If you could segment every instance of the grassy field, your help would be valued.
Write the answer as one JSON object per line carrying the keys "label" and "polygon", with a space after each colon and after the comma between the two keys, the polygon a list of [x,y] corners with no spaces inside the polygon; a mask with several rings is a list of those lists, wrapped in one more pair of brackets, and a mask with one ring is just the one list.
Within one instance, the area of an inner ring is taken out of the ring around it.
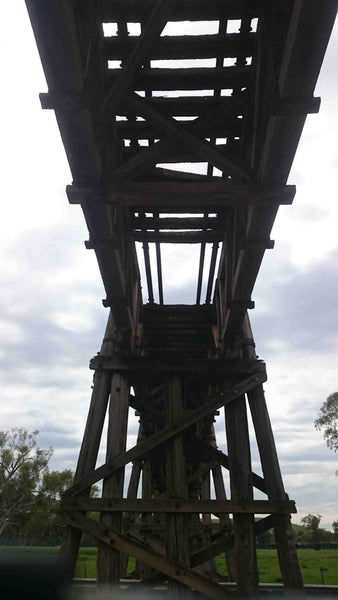
{"label": "grassy field", "polygon": [[[309,584],[322,584],[322,575],[326,585],[338,585],[338,550],[324,550],[300,549],[298,553],[301,569],[303,575],[304,583]],[[257,554],[258,558],[259,578],[260,582],[265,583],[276,583],[281,582],[281,578],[276,550],[270,550],[258,549]],[[12,547],[0,546],[0,558],[2,556],[32,559],[36,558],[40,560],[53,558],[57,556],[58,548],[54,547]],[[80,551],[75,576],[92,578],[96,578],[96,560],[97,552],[96,548],[88,547],[83,547]],[[220,556],[215,559],[218,572],[222,575],[226,575],[225,557]],[[134,568],[134,561],[130,560],[128,571],[130,575]]]}

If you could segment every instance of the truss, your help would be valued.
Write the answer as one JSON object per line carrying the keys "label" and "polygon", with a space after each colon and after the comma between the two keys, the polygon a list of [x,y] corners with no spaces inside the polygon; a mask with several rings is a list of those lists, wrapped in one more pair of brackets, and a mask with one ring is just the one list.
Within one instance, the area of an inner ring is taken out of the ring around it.
{"label": "truss", "polygon": [[[257,359],[248,313],[254,306],[251,295],[265,250],[274,248],[270,233],[280,204],[292,204],[296,188],[286,183],[307,113],[319,111],[319,99],[312,96],[337,8],[333,0],[282,1],[228,0],[98,0],[89,3],[78,0],[26,0],[49,90],[40,96],[43,109],[54,109],[74,181],[67,189],[69,202],[81,205],[89,232],[86,248],[94,249],[105,289],[109,318],[100,353],[89,364],[94,371],[93,392],[74,483],[62,500],[62,512],[68,531],[60,554],[71,579],[83,531],[98,539],[98,583],[116,585],[126,572],[128,555],[136,558],[139,586],[167,580],[170,598],[178,598],[187,586],[209,598],[222,599],[231,594],[218,584],[213,558],[224,551],[230,580],[236,580],[239,594],[251,598],[257,591],[258,577],[255,544],[255,535],[274,527],[283,582],[289,595],[302,595],[302,583],[289,517],[297,509],[284,490],[263,389],[266,378],[265,364]],[[200,256],[196,271],[196,300],[194,305],[166,305],[161,244],[199,244]],[[252,472],[247,411],[251,413],[263,474]],[[224,406],[227,454],[218,449],[215,434],[215,417]],[[140,418],[137,443],[126,451],[129,406]],[[96,465],[105,417],[109,414],[106,462]],[[149,303],[143,304],[138,261],[143,258]],[[102,498],[90,498],[90,486],[103,480]],[[230,498],[225,495],[224,470],[230,473]],[[100,513],[99,523],[92,518],[93,511]],[[155,261],[151,261],[150,249],[153,244]],[[143,248],[138,259],[136,245]]]}

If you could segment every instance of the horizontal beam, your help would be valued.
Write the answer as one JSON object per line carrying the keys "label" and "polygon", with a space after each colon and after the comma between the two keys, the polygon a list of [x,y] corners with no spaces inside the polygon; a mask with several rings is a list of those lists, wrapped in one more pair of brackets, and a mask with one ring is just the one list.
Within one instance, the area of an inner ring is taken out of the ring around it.
{"label": "horizontal beam", "polygon": [[145,230],[152,229],[162,230],[197,229],[213,229],[216,227],[224,226],[224,220],[216,217],[188,217],[184,218],[174,217],[163,217],[159,218],[149,217],[131,217],[131,226],[135,229]]}
{"label": "horizontal beam", "polygon": [[[250,66],[243,67],[203,68],[189,68],[173,69],[161,68],[143,69],[136,74],[133,83],[134,90],[192,90],[217,89],[231,89],[245,86],[249,84]],[[109,69],[107,72],[107,85],[115,85],[121,69]]]}
{"label": "horizontal beam", "polygon": [[170,513],[223,514],[231,514],[235,513],[248,514],[263,514],[296,513],[295,501],[289,500],[274,501],[270,500],[249,500],[241,502],[236,502],[232,500],[197,500],[197,501],[165,498],[147,499],[94,498],[81,497],[75,498],[66,498],[62,500],[60,508],[62,511],[119,512],[160,513]]}
{"label": "horizontal beam", "polygon": [[209,414],[212,414],[222,406],[234,400],[258,385],[265,382],[267,378],[265,371],[256,373],[226,390],[192,411],[185,411],[181,417],[173,421],[167,427],[152,435],[132,448],[108,461],[91,473],[85,476],[66,491],[65,496],[70,496],[77,495],[93,484],[121,468],[130,462],[139,458],[151,450],[180,433]]}
{"label": "horizontal beam", "polygon": [[87,517],[79,513],[64,513],[62,516],[64,521],[71,527],[79,529],[93,536],[108,547],[134,557],[138,560],[148,565],[185,585],[198,591],[203,594],[208,598],[215,600],[231,600],[232,595],[217,584],[199,574],[188,567],[161,555],[157,553],[144,543],[136,539],[121,534],[106,525],[102,525]]}
{"label": "horizontal beam", "polygon": [[[151,124],[145,121],[137,121],[133,122],[123,121],[117,121],[117,127],[116,125],[117,134],[120,138],[133,140],[144,139],[159,139],[163,137],[163,129],[155,124]],[[236,118],[228,118],[222,122],[215,124],[212,123],[204,128],[203,135],[207,138],[223,138],[240,136],[242,127],[241,121]],[[192,121],[190,120],[180,120],[177,124],[181,127],[190,128]],[[169,115],[165,115],[165,119],[169,117]]]}
{"label": "horizontal beam", "polygon": [[[151,59],[188,59],[213,58],[220,54],[225,57],[237,57],[239,53],[246,56],[252,56],[254,48],[255,34],[251,33],[244,36],[236,34],[189,36],[162,36],[151,50]],[[108,60],[124,60],[132,51],[138,38],[137,36],[130,36],[122,39],[118,36],[104,37],[104,47],[106,56]]]}
{"label": "horizontal beam", "polygon": [[176,243],[184,244],[203,243],[210,243],[221,242],[225,234],[221,231],[205,231],[193,232],[189,231],[185,232],[164,232],[134,231],[134,241],[143,242]]}
{"label": "horizontal beam", "polygon": [[130,206],[152,206],[157,209],[164,205],[170,205],[180,207],[199,206],[203,207],[214,206],[228,206],[248,204],[267,205],[291,204],[295,195],[296,189],[295,185],[277,186],[265,186],[254,184],[238,184],[222,181],[213,182],[141,182],[126,184],[116,182],[104,188],[67,186],[66,190],[70,204],[79,204],[89,201],[95,202],[99,201]]}
{"label": "horizontal beam", "polygon": [[148,357],[124,357],[118,356],[109,358],[101,355],[96,355],[90,362],[90,369],[97,370],[111,370],[119,372],[131,371],[134,373],[152,373],[175,372],[181,372],[207,374],[211,377],[211,374],[231,374],[240,373],[247,374],[255,372],[259,368],[265,370],[265,365],[260,361],[251,361],[231,359],[199,359],[195,360],[187,358],[183,359],[161,360],[160,358]]}
{"label": "horizontal beam", "polygon": [[[147,98],[147,103],[154,108],[159,109],[162,115],[173,116],[201,116],[209,117],[215,113],[215,111],[223,114],[223,119],[227,116],[233,116],[243,115],[247,109],[247,100],[243,95],[238,96],[226,96],[220,97],[206,96],[202,97],[194,96],[187,96],[175,98],[163,96]],[[128,117],[130,112],[127,106],[121,106],[118,110],[119,115]]]}
{"label": "horizontal beam", "polygon": [[[241,19],[247,17],[258,17],[260,13],[260,2],[254,0],[221,0],[180,0],[176,5],[170,16],[170,21],[199,21],[218,20],[223,18],[232,19]],[[141,22],[146,19],[156,0],[103,0],[101,7],[101,19],[106,22],[116,22],[120,14],[124,14],[127,22]]]}

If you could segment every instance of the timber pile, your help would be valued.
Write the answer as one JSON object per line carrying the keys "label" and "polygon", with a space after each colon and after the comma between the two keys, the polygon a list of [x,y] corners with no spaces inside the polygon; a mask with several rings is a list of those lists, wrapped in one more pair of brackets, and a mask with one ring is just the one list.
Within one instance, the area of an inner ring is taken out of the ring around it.
{"label": "timber pile", "polygon": [[[337,8],[336,0],[277,0],[272,3],[253,0],[59,0],[26,0],[49,90],[40,96],[43,109],[54,109],[74,181],[67,189],[69,202],[81,205],[89,232],[86,248],[94,250],[104,285],[109,318],[101,349],[90,365],[94,372],[93,392],[74,483],[61,503],[68,532],[60,554],[71,579],[83,531],[98,540],[98,584],[118,585],[130,555],[136,558],[139,587],[168,579],[169,598],[180,598],[186,588],[195,589],[207,598],[222,599],[232,594],[217,583],[213,557],[225,551],[230,579],[236,581],[239,595],[254,597],[258,582],[255,535],[274,527],[284,588],[288,594],[303,595],[303,586],[290,524],[290,513],[296,510],[284,489],[262,385],[266,379],[265,365],[257,359],[248,313],[254,306],[251,296],[265,250],[274,248],[270,235],[279,206],[292,203],[296,188],[286,183],[307,113],[319,111],[319,99],[312,97]],[[195,305],[167,305],[163,270],[163,244],[198,244]],[[263,474],[252,472],[247,411],[251,413]],[[136,445],[126,451],[129,406],[140,416]],[[227,454],[217,448],[214,421],[224,407]],[[96,464],[106,413],[108,417],[106,460],[99,468]],[[149,303],[142,300],[139,264],[142,258]],[[102,498],[90,499],[90,486],[103,479]],[[230,476],[230,495],[223,475],[226,470]],[[90,517],[91,510],[100,512],[99,523]],[[254,488],[264,494],[264,500],[255,499]]]}

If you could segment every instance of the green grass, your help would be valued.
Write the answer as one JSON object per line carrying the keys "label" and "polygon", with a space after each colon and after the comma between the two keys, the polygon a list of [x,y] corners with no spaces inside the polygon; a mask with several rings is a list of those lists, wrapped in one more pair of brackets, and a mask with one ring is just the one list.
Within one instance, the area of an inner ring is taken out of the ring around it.
{"label": "green grass", "polygon": [[[298,551],[301,570],[303,575],[304,583],[309,584],[322,584],[321,573],[321,567],[323,570],[324,582],[328,585],[338,585],[338,550],[324,550],[302,549]],[[260,583],[276,583],[281,582],[281,578],[276,550],[257,549],[259,576]],[[28,546],[14,547],[0,546],[0,556],[23,558],[25,557],[43,559],[49,559],[53,557],[57,560],[58,551],[58,547],[32,547]],[[97,549],[92,547],[81,547],[75,573],[75,577],[96,577],[96,565]],[[216,557],[215,561],[217,570],[222,576],[227,574],[224,555]],[[128,567],[128,575],[130,575],[135,567],[135,563],[134,559],[130,559]]]}
{"label": "green grass", "polygon": [[[321,568],[326,570],[323,570],[324,583],[328,585],[338,585],[338,550],[330,550],[324,549],[319,551],[311,549],[301,549],[297,551],[304,582],[306,584],[322,584],[321,572]],[[262,583],[281,583],[281,576],[276,549],[267,550],[263,549],[257,549],[257,556],[259,575],[259,581]],[[217,570],[222,576],[227,574],[225,559],[223,555],[216,557],[215,561]]]}

